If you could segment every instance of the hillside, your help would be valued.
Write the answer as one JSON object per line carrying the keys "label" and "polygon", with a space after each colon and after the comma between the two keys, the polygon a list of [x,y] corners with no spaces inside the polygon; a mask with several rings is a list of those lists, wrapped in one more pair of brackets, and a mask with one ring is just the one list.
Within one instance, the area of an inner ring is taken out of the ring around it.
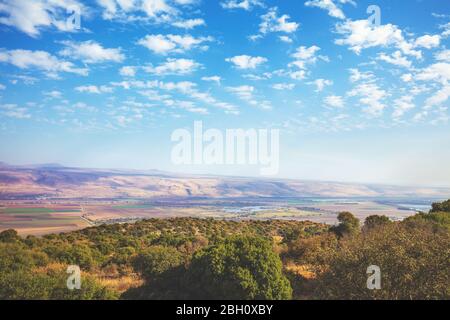
{"label": "hillside", "polygon": [[[12,229],[0,232],[0,299],[234,299],[450,299],[448,283],[450,272],[448,264],[449,255],[450,201],[435,205],[430,212],[418,214],[401,222],[392,222],[384,216],[371,216],[363,224],[350,213],[339,214],[339,225],[331,227],[317,223],[297,221],[231,221],[189,218],[151,219],[129,224],[104,225],[58,235],[52,234],[39,238],[32,236],[21,238]],[[378,265],[382,271],[382,290],[368,290],[366,286],[368,265]],[[66,285],[67,275],[66,270],[69,265],[81,267],[82,284],[79,290],[69,290]]]}
{"label": "hillside", "polygon": [[365,184],[292,180],[198,175],[181,175],[152,171],[135,171],[71,168],[55,165],[29,166],[10,166],[3,163],[0,167],[0,200],[11,199],[31,199],[42,198],[65,199],[124,199],[179,198],[205,197],[214,198],[262,197],[424,197],[445,198],[450,195],[450,188],[404,187]]}

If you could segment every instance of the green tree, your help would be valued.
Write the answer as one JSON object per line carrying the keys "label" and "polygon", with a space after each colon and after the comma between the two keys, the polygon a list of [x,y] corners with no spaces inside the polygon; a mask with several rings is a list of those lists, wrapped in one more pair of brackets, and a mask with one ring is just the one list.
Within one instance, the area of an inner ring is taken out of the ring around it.
{"label": "green tree", "polygon": [[136,257],[133,262],[133,266],[135,270],[142,274],[142,275],[147,281],[151,281],[165,272],[170,269],[177,267],[183,263],[183,257],[175,248],[162,246],[154,246],[147,249]]}
{"label": "green tree", "polygon": [[[418,223],[413,227],[408,223],[393,223],[376,227],[365,233],[341,239],[338,249],[330,252],[324,257],[326,264],[317,267],[318,276],[316,280],[317,287],[314,293],[315,298],[330,299],[450,299],[450,276],[448,264],[450,260],[450,233],[442,231],[436,232],[430,224]],[[367,268],[372,265],[379,266],[381,271],[381,290],[367,290]]]}
{"label": "green tree", "polygon": [[21,239],[20,238],[18,235],[17,231],[13,229],[10,229],[0,232],[0,242],[15,242]]}
{"label": "green tree", "polygon": [[365,231],[372,229],[376,227],[391,223],[392,223],[389,218],[385,216],[375,215],[371,215],[365,219],[364,226],[365,227],[363,227]]}
{"label": "green tree", "polygon": [[360,230],[360,224],[359,219],[356,218],[352,213],[348,212],[340,212],[337,218],[339,222],[338,226],[333,226],[333,227],[329,229],[334,232],[337,236],[342,237],[346,235],[352,235],[357,234]]}
{"label": "green tree", "polygon": [[434,203],[432,204],[432,208],[430,211],[431,213],[436,212],[450,212],[450,199],[440,203]]}
{"label": "green tree", "polygon": [[196,252],[185,276],[184,287],[189,299],[291,299],[292,291],[289,281],[282,273],[282,263],[278,255],[273,251],[272,244],[263,238],[255,237],[233,236],[214,245]]}
{"label": "green tree", "polygon": [[19,272],[0,273],[0,300],[103,300],[118,299],[118,294],[100,285],[94,278],[89,275],[83,275],[82,282],[80,290],[68,290],[66,283],[68,275],[64,271],[38,272],[30,270],[22,270]]}

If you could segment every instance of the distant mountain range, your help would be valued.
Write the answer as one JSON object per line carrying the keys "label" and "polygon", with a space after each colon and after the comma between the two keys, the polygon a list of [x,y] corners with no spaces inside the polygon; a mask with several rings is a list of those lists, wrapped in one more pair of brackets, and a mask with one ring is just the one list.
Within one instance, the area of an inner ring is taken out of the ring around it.
{"label": "distant mountain range", "polygon": [[57,164],[51,164],[28,166],[13,166],[0,162],[0,199],[32,199],[41,198],[64,199],[140,199],[206,197],[211,198],[268,197],[402,197],[450,198],[450,188],[412,187],[404,187],[383,185],[295,180],[239,177],[231,177],[207,175],[185,175],[175,174],[158,171],[143,171],[104,169],[91,169],[64,167]]}

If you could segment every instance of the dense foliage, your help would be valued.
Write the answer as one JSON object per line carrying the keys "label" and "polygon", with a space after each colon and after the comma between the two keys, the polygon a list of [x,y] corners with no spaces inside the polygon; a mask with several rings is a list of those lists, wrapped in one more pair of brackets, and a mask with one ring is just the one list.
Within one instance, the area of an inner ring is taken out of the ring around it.
{"label": "dense foliage", "polygon": [[[234,221],[186,218],[145,220],[130,224],[103,225],[63,234],[21,238],[13,229],[0,232],[0,299],[272,299],[450,299],[450,200],[439,204],[434,204],[430,213],[419,213],[400,222],[393,222],[383,216],[369,216],[362,225],[350,212],[339,213],[338,218],[339,224],[331,227],[310,222],[272,220],[268,221]],[[67,265],[79,265],[82,271],[82,285],[80,290],[67,290]],[[379,266],[381,273],[381,289],[369,290],[367,286],[367,268],[371,265]]]}

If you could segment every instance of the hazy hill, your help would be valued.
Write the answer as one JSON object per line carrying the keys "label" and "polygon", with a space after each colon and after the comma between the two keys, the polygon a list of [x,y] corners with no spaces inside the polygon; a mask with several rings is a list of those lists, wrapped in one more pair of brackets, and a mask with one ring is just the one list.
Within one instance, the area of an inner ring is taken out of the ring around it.
{"label": "hazy hill", "polygon": [[0,199],[32,199],[38,197],[61,198],[68,199],[77,198],[96,199],[119,198],[149,198],[172,197],[215,197],[219,198],[240,197],[356,197],[404,197],[430,197],[445,198],[450,196],[450,188],[409,187],[348,183],[275,179],[197,175],[185,175],[173,174],[157,171],[143,171],[70,168],[54,164],[33,166],[11,166],[1,162],[0,169]]}

